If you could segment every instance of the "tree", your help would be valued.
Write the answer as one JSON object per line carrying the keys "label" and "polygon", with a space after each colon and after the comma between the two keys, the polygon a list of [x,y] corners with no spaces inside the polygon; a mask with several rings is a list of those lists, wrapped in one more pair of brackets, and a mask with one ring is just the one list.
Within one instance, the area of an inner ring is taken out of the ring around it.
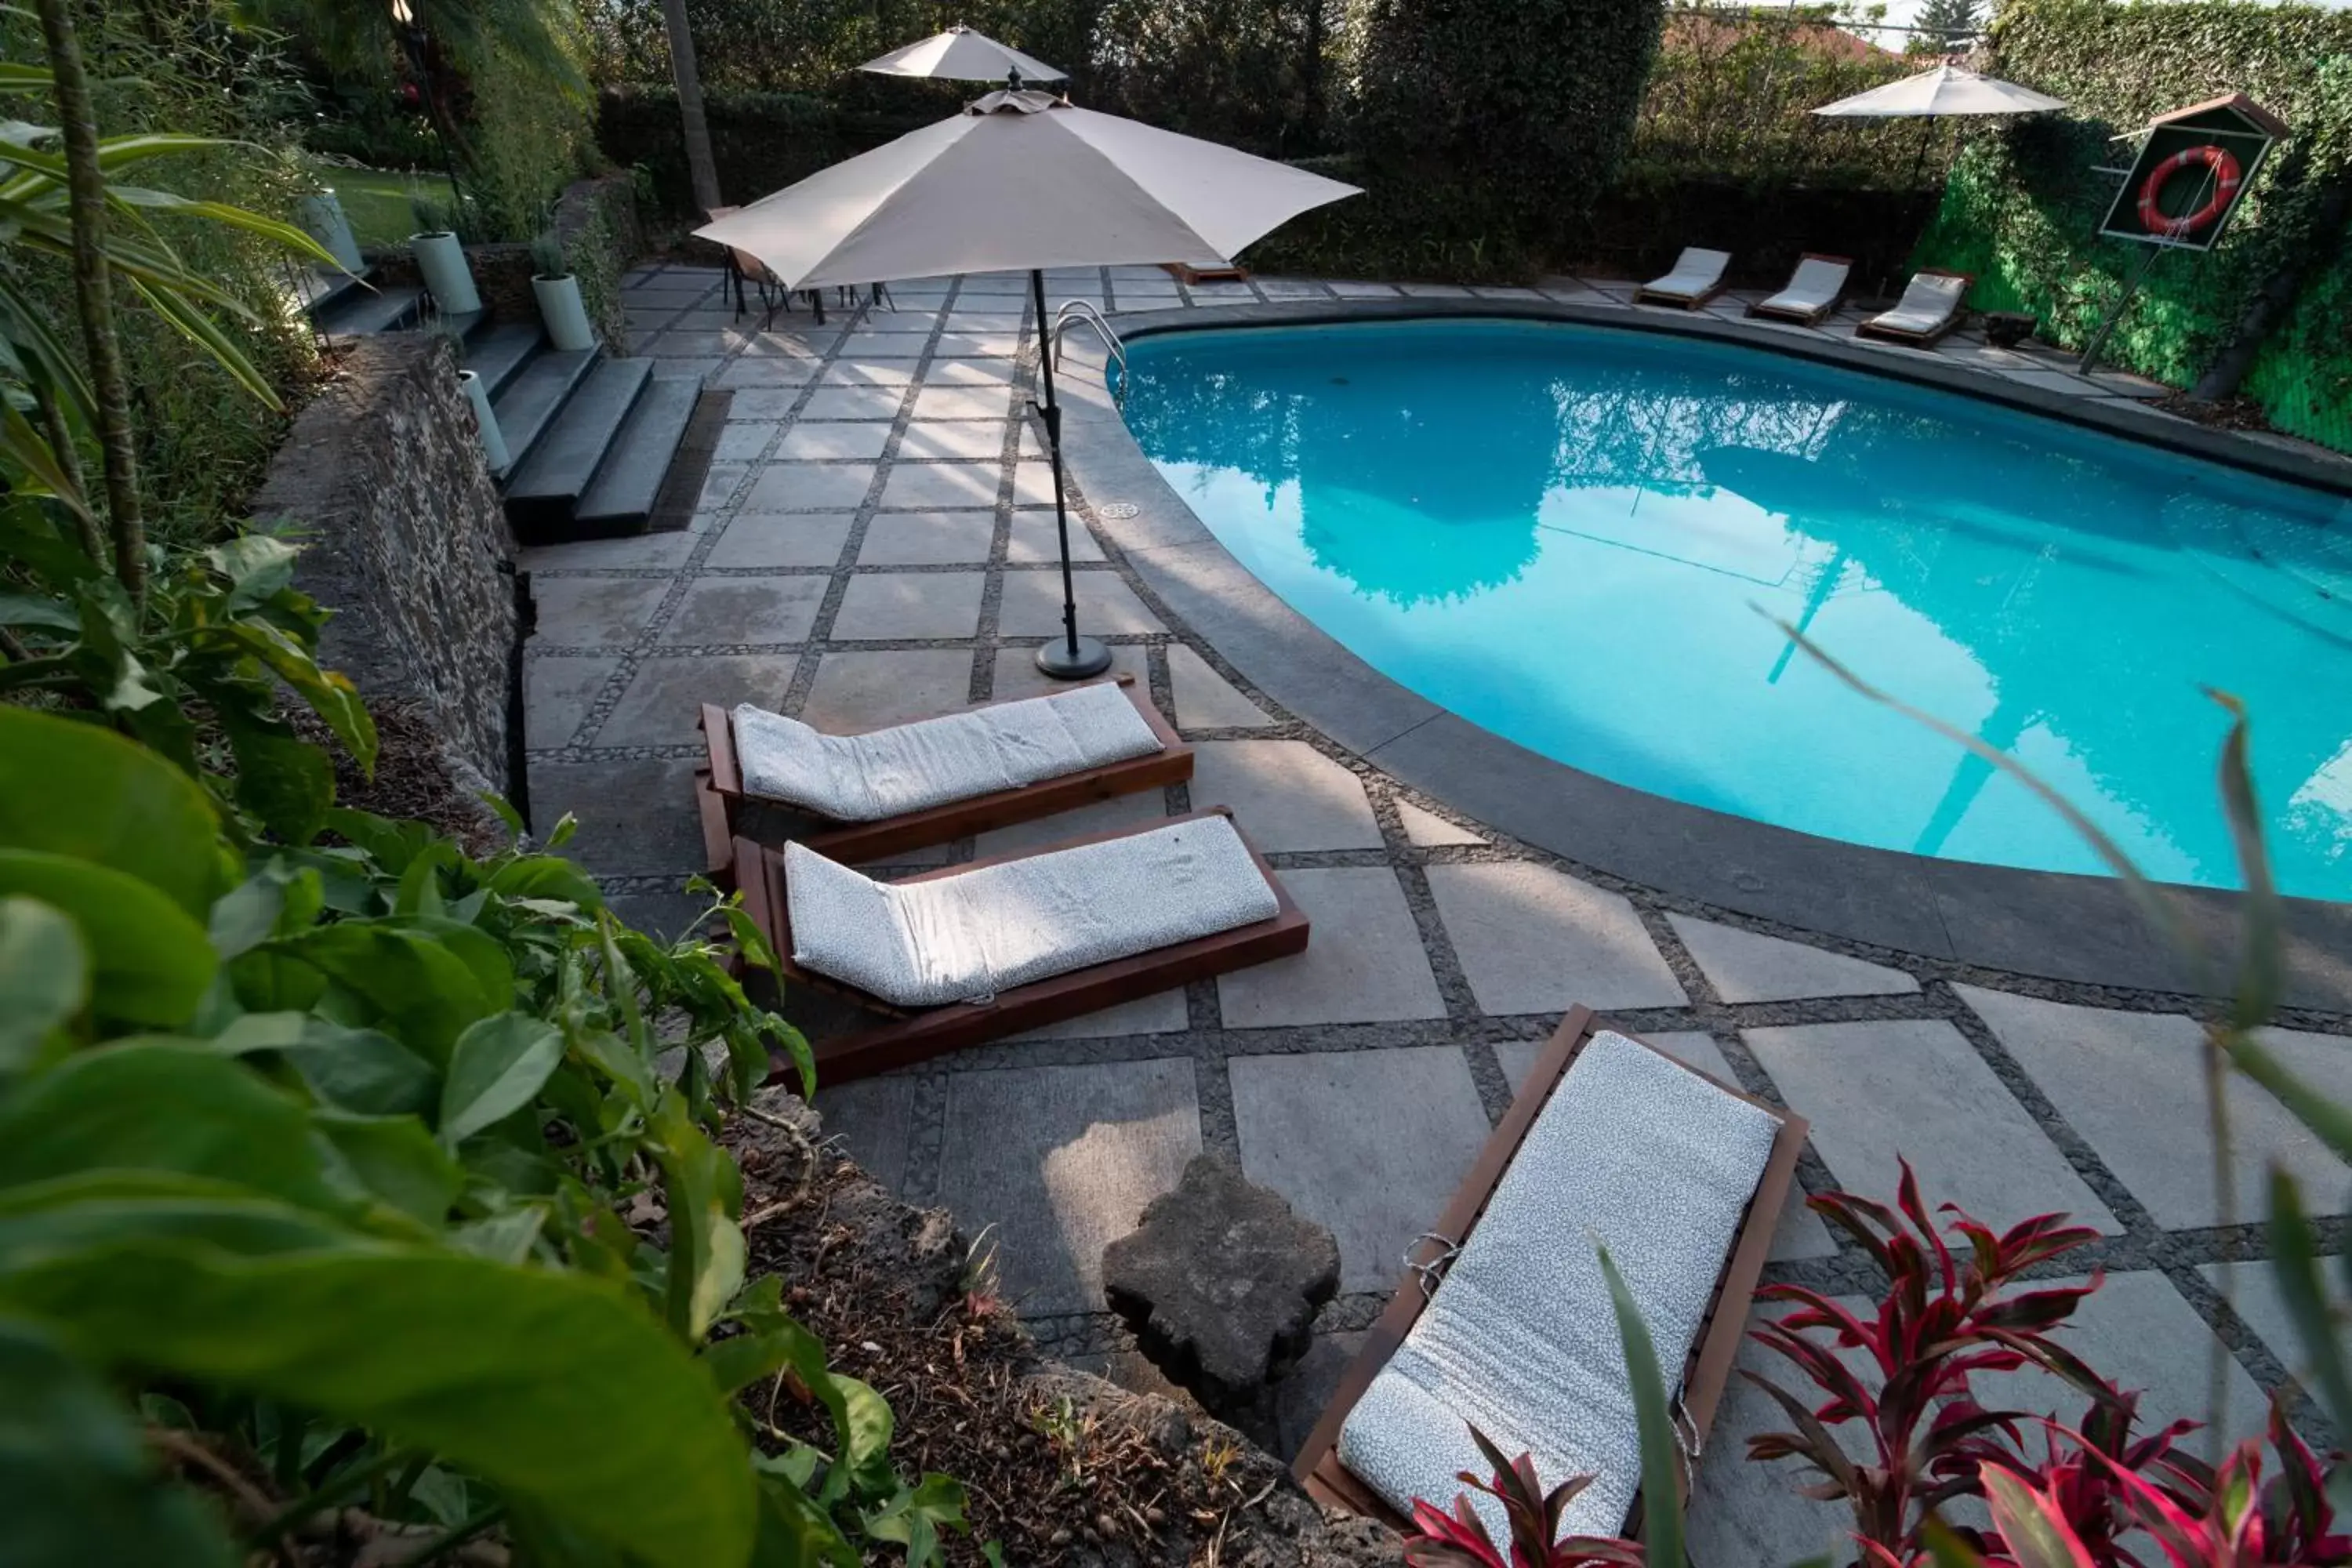
{"label": "tree", "polygon": [[1952,53],[1963,50],[1980,30],[1982,0],[1925,0],[1917,15],[1910,47],[1910,52]]}
{"label": "tree", "polygon": [[706,216],[722,203],[704,106],[685,0],[663,0],[664,17],[674,80],[677,90],[686,152],[696,205]]}

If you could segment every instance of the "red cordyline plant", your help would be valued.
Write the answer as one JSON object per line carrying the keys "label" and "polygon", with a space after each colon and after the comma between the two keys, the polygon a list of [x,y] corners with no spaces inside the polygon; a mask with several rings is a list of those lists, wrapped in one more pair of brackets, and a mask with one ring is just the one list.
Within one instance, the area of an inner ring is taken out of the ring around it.
{"label": "red cordyline plant", "polygon": [[1556,1540],[1559,1519],[1566,1504],[1592,1482],[1591,1475],[1570,1478],[1547,1495],[1542,1490],[1528,1454],[1507,1461],[1498,1447],[1474,1426],[1469,1433],[1494,1471],[1489,1480],[1465,1470],[1457,1476],[1465,1486],[1500,1500],[1509,1522],[1508,1548],[1496,1545],[1467,1494],[1458,1494],[1451,1515],[1421,1500],[1413,1503],[1412,1532],[1405,1539],[1405,1561],[1412,1568],[1643,1568],[1646,1558],[1639,1542],[1579,1536]]}

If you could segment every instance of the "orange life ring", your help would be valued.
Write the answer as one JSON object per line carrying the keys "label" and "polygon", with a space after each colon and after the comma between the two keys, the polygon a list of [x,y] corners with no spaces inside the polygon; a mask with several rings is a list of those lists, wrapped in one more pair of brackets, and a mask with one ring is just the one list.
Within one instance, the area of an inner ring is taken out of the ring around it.
{"label": "orange life ring", "polygon": [[[2185,148],[2154,167],[2142,185],[2137,203],[2138,216],[2147,232],[2176,240],[2211,224],[2228,210],[2243,179],[2239,163],[2222,147],[2208,144]],[[2168,218],[2158,206],[2158,195],[2171,176],[2193,164],[2200,164],[2213,172],[2214,192],[2204,205],[2189,213]]]}

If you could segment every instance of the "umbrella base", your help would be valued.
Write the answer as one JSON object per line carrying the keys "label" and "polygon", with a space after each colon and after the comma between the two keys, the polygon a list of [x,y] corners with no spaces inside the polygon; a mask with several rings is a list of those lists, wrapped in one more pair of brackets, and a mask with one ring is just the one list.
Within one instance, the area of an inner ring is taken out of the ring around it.
{"label": "umbrella base", "polygon": [[1076,639],[1076,653],[1075,658],[1071,656],[1069,640],[1064,637],[1056,637],[1037,650],[1034,662],[1041,672],[1052,679],[1065,680],[1083,679],[1102,673],[1111,664],[1111,653],[1107,646],[1093,637],[1081,637]]}

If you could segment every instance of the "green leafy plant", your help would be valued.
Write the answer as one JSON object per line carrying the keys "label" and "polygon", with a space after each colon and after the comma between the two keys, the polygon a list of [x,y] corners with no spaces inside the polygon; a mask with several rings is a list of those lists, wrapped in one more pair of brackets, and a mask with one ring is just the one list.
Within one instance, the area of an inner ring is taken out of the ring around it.
{"label": "green leafy plant", "polygon": [[536,276],[552,280],[571,275],[565,246],[560,237],[551,231],[543,231],[531,241],[531,250]]}
{"label": "green leafy plant", "polygon": [[416,235],[431,236],[454,232],[454,210],[451,205],[442,200],[438,195],[418,189],[410,193],[409,203]]}

